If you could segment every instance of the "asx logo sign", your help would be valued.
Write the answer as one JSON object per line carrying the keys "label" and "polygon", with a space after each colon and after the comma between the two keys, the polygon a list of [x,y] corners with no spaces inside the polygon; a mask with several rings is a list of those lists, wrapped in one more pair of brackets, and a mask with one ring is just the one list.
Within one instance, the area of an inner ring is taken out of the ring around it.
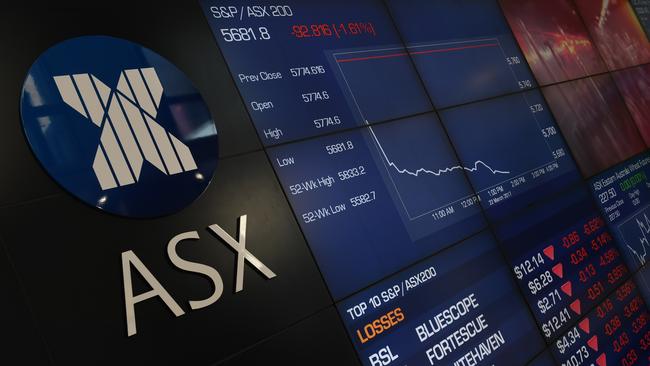
{"label": "asx logo sign", "polygon": [[[160,299],[175,317],[184,316],[185,312],[163,285],[132,250],[122,252],[122,269],[125,305],[127,333],[129,337],[137,334],[136,304],[152,299]],[[265,279],[272,279],[276,277],[275,273],[246,248],[247,214],[239,217],[238,237],[234,238],[220,226],[216,224],[208,226],[207,230],[219,239],[233,251],[236,257],[235,276],[235,294],[244,290],[244,272],[246,263],[254,269]],[[176,235],[167,244],[167,256],[172,265],[180,270],[205,276],[213,283],[213,293],[205,299],[188,301],[191,310],[197,310],[208,307],[220,299],[224,291],[224,283],[221,275],[218,270],[210,266],[181,258],[176,249],[181,243],[200,239],[199,233],[195,230]],[[138,294],[134,293],[132,269],[136,271],[147,284],[150,290]]]}
{"label": "asx logo sign", "polygon": [[65,189],[88,204],[112,213],[129,217],[159,217],[179,211],[190,204],[207,188],[216,168],[218,157],[218,140],[215,126],[206,104],[189,79],[171,63],[151,50],[125,40],[103,36],[87,36],[67,40],[46,50],[31,67],[24,84],[21,102],[21,115],[25,134],[34,154],[49,174]]}
{"label": "asx logo sign", "polygon": [[117,90],[113,91],[94,75],[82,74],[55,76],[54,80],[63,101],[102,130],[99,145],[97,149],[92,167],[102,190],[106,190],[135,183],[139,178],[145,160],[167,176],[196,170],[197,166],[190,149],[174,135],[167,131],[155,120],[163,92],[163,88],[154,68],[126,69],[120,73]]}

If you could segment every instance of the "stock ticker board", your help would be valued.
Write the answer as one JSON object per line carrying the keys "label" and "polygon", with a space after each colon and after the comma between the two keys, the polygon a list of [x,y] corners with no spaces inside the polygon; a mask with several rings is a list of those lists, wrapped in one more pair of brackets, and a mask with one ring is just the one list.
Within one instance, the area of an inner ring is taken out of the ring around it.
{"label": "stock ticker board", "polygon": [[328,287],[361,362],[368,365],[567,365],[641,365],[650,363],[650,331],[647,326],[650,273],[645,266],[650,252],[650,170],[648,102],[650,45],[643,29],[648,17],[641,1],[499,0],[385,0],[270,3],[204,0],[201,6],[265,150]]}
{"label": "stock ticker board", "polygon": [[[488,232],[482,232],[437,256],[428,259],[341,302],[338,307],[357,350],[367,365],[373,365],[373,357],[379,347],[392,355],[399,355],[401,364],[414,365],[447,364],[475,364],[481,362],[489,364],[523,364],[534,357],[543,346],[543,341],[524,303],[518,293],[508,267],[504,262],[494,239]],[[382,337],[375,327],[364,326],[384,317],[388,317],[387,332],[392,326],[397,329]]]}

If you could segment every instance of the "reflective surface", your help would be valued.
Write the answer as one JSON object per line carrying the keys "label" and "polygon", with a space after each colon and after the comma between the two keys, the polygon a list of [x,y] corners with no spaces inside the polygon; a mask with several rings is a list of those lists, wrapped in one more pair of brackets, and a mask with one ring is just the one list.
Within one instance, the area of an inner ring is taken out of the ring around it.
{"label": "reflective surface", "polygon": [[25,134],[34,153],[48,173],[68,191],[89,204],[112,213],[132,217],[154,217],[173,213],[187,206],[205,190],[216,167],[218,155],[217,132],[207,106],[198,92],[180,70],[152,51],[128,41],[102,36],[89,36],[71,39],[55,45],[42,54],[32,66],[25,80],[21,102],[21,113]]}

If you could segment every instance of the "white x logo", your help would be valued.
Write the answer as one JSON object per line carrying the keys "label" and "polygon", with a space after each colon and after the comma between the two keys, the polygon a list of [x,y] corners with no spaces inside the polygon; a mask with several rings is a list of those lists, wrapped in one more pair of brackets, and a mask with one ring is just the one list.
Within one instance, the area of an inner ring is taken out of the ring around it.
{"label": "white x logo", "polygon": [[106,190],[138,182],[144,159],[166,175],[172,175],[198,169],[193,156],[189,148],[155,121],[163,91],[162,86],[154,68],[125,69],[120,75],[116,91],[112,90],[92,74],[79,74],[55,76],[54,80],[64,102],[102,129],[100,141],[93,164],[93,168],[102,190]]}

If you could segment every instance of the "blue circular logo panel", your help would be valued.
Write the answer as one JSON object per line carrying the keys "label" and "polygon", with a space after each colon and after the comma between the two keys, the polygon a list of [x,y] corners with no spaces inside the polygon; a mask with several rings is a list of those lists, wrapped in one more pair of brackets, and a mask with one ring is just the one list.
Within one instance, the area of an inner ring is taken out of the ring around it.
{"label": "blue circular logo panel", "polygon": [[105,36],[87,36],[67,40],[50,48],[38,58],[29,71],[22,90],[21,113],[25,135],[34,153],[48,173],[69,192],[90,205],[121,216],[142,218],[163,216],[179,211],[193,202],[208,186],[218,162],[218,138],[214,122],[202,97],[185,75],[171,63],[151,50],[129,41]]}

